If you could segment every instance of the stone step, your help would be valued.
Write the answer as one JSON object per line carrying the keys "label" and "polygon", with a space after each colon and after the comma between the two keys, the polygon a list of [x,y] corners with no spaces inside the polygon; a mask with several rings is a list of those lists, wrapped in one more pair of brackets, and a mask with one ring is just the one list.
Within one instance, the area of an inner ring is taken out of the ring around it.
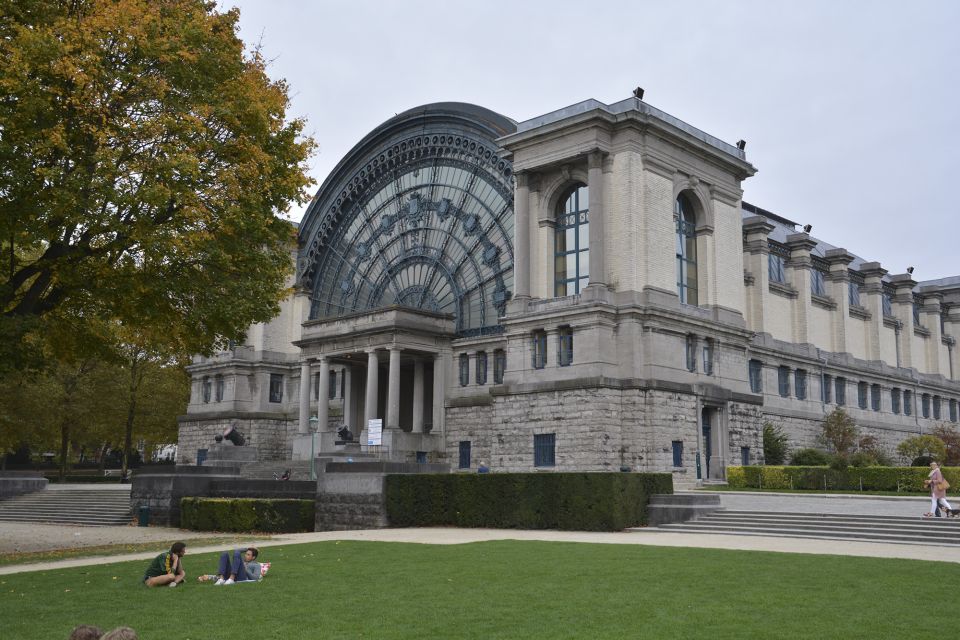
{"label": "stone step", "polygon": [[132,518],[130,504],[130,485],[120,489],[110,489],[86,488],[73,485],[68,488],[49,489],[21,495],[0,501],[0,520],[7,521],[100,525],[121,525],[128,524]]}

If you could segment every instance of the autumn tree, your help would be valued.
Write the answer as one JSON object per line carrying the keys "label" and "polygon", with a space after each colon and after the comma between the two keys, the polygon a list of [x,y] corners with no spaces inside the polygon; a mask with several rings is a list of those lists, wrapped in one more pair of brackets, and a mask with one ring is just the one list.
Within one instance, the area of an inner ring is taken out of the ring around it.
{"label": "autumn tree", "polygon": [[841,408],[837,408],[824,419],[820,436],[821,441],[834,453],[841,458],[847,458],[857,444],[859,431],[853,419]]}
{"label": "autumn tree", "polygon": [[960,432],[955,427],[942,423],[940,423],[932,430],[932,434],[941,440],[945,446],[945,451],[943,459],[942,459],[944,466],[960,466]]}
{"label": "autumn tree", "polygon": [[288,89],[284,81],[271,81],[258,51],[247,52],[237,34],[238,10],[219,11],[213,1],[193,0],[0,0],[0,294],[0,363],[29,367],[50,335],[76,347],[91,339],[84,322],[92,317],[138,328],[153,346],[172,353],[210,352],[219,340],[239,338],[248,325],[273,317],[284,294],[295,228],[275,214],[306,198],[305,164],[314,142],[302,135],[303,121],[287,119]]}

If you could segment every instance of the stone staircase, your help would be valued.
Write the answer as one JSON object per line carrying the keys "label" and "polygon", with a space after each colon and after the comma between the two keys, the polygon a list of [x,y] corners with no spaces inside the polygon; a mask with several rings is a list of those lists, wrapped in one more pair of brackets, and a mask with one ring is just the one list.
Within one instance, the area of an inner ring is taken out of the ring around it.
{"label": "stone staircase", "polygon": [[657,530],[674,532],[807,538],[850,540],[910,544],[960,546],[960,518],[934,518],[831,514],[719,510],[701,515],[695,520],[679,523],[658,525]]}
{"label": "stone staircase", "polygon": [[[267,461],[248,463],[243,464],[241,468],[241,477],[249,479],[270,480],[274,479],[274,473],[278,476],[283,474],[288,468],[291,472],[290,480],[299,481],[310,480],[311,470],[310,460],[280,460],[278,461]],[[319,461],[317,467],[318,472],[320,468]]]}
{"label": "stone staircase", "polygon": [[0,521],[9,521],[58,524],[77,524],[98,526],[121,525],[130,524],[132,519],[130,503],[130,485],[109,485],[109,489],[101,485],[51,484],[44,490],[17,496],[0,501]]}

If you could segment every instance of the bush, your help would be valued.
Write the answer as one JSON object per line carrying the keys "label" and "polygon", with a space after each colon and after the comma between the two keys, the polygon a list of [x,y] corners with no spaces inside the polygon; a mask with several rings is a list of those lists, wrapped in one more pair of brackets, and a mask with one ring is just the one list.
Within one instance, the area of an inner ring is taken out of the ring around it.
{"label": "bush", "polygon": [[[914,493],[929,493],[923,484],[929,472],[929,467],[851,467],[843,470],[819,466],[815,467],[803,466],[749,466],[727,468],[728,485],[734,488],[793,489],[821,491],[825,489],[834,490],[849,490],[884,491]],[[949,492],[956,494],[960,480],[960,467],[941,468],[941,472],[951,485]]]}
{"label": "bush", "polygon": [[934,458],[928,455],[922,455],[911,460],[911,467],[929,467],[930,464],[935,461]]}
{"label": "bush", "polygon": [[781,465],[786,461],[789,448],[788,438],[782,431],[780,427],[766,421],[763,426],[763,451],[765,464],[770,465]]}
{"label": "bush", "polygon": [[932,435],[921,435],[905,439],[897,447],[897,452],[903,459],[914,460],[922,456],[932,458],[933,460],[942,461],[946,454],[946,444],[939,438]]}
{"label": "bush", "polygon": [[[859,451],[851,456],[849,460],[849,466],[857,468],[862,468],[882,464],[877,459],[873,452],[863,451]],[[882,465],[886,467],[890,465]]]}
{"label": "bush", "polygon": [[600,531],[615,531],[646,524],[649,495],[672,492],[672,476],[665,473],[599,473],[499,474],[434,474],[388,475],[386,479],[386,505],[390,526],[443,526]]}
{"label": "bush", "polygon": [[845,457],[841,455],[835,455],[830,459],[829,467],[834,470],[840,471],[844,471],[849,467],[849,463]]}
{"label": "bush", "polygon": [[205,531],[258,532],[283,533],[313,531],[315,519],[315,502],[311,500],[286,499],[210,498],[185,497],[181,501],[181,526],[185,529]]}
{"label": "bush", "polygon": [[823,423],[820,439],[836,454],[841,457],[847,457],[856,445],[859,435],[857,427],[852,418],[841,408],[836,408],[826,418]]}
{"label": "bush", "polygon": [[830,460],[830,456],[824,452],[817,449],[810,448],[795,450],[791,457],[790,466],[825,466],[829,464]]}
{"label": "bush", "polygon": [[944,442],[946,450],[942,463],[946,466],[956,466],[960,465],[960,431],[953,427],[945,424],[940,424],[932,430],[932,434]]}

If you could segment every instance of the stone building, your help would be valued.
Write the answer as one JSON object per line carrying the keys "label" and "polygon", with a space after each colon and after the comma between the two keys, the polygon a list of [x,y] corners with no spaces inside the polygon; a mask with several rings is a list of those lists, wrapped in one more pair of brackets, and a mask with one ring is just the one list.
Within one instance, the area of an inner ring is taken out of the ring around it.
{"label": "stone building", "polygon": [[[302,458],[340,448],[336,429],[345,424],[366,448],[392,460],[446,462],[454,468],[475,469],[482,460],[494,470],[671,470],[683,480],[693,480],[698,459],[705,479],[723,480],[727,465],[762,462],[762,424],[781,424],[795,446],[812,446],[824,416],[840,406],[890,450],[903,438],[958,419],[954,336],[960,333],[960,277],[921,283],[812,237],[791,221],[742,201],[742,183],[755,173],[741,145],[730,145],[634,97],[608,106],[592,99],[519,123],[477,106],[458,103],[431,104],[402,113],[371,132],[341,161],[320,188],[299,226],[292,294],[274,321],[251,327],[245,344],[192,364],[193,396],[180,424],[180,462],[200,461],[212,436],[231,423],[244,432],[262,460]],[[374,420],[383,421],[380,445],[366,446]]]}

